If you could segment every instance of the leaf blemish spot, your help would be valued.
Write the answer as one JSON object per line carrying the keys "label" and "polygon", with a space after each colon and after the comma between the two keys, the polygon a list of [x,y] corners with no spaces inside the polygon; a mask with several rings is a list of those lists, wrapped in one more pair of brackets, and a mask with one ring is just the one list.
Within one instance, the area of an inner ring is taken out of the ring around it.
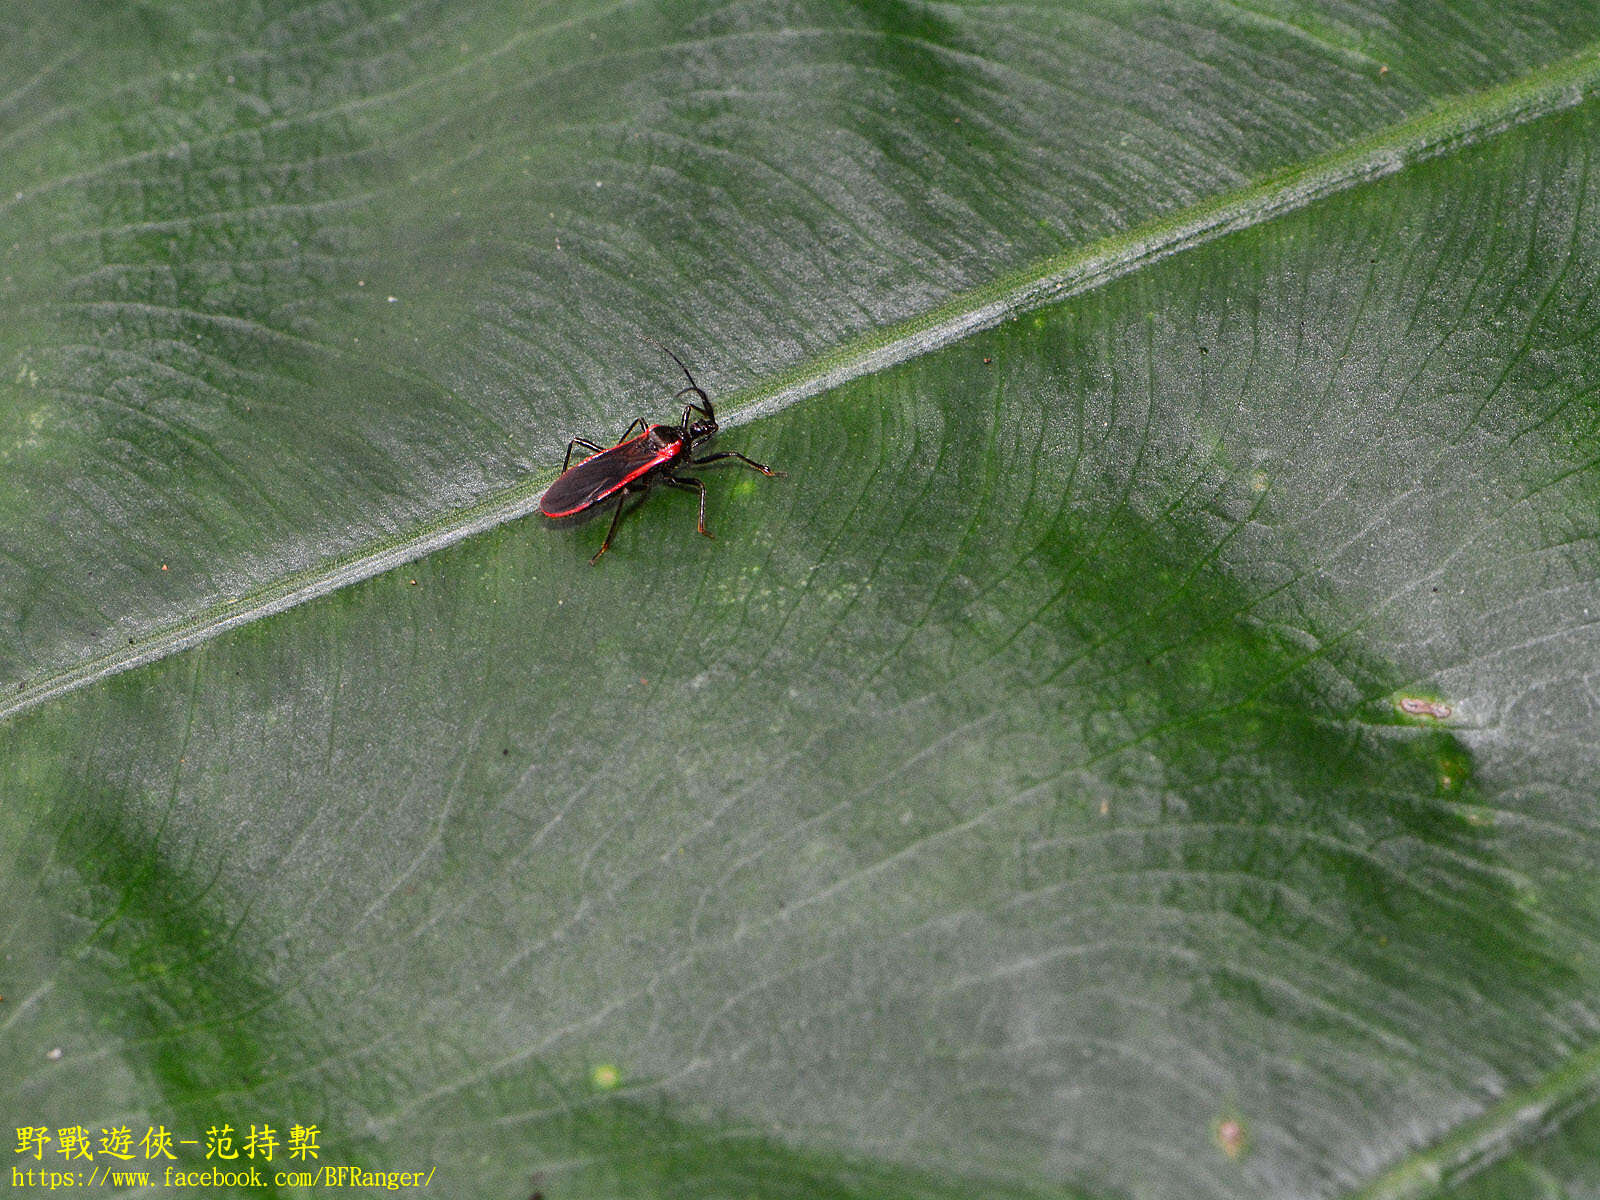
{"label": "leaf blemish spot", "polygon": [[590,1084],[598,1091],[612,1091],[619,1085],[621,1077],[618,1069],[614,1064],[602,1063],[592,1068],[590,1075]]}
{"label": "leaf blemish spot", "polygon": [[1247,1150],[1248,1139],[1243,1123],[1237,1119],[1229,1118],[1220,1121],[1214,1126],[1213,1133],[1215,1142],[1229,1159],[1236,1160]]}
{"label": "leaf blemish spot", "polygon": [[1444,720],[1452,715],[1453,709],[1449,704],[1417,696],[1402,696],[1397,701],[1397,708],[1408,715],[1425,717],[1437,720]]}

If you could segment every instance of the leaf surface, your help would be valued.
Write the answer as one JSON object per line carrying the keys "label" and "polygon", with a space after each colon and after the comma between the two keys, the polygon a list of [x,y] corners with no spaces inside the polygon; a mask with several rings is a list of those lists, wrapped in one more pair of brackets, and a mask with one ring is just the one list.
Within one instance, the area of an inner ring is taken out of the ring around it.
{"label": "leaf surface", "polygon": [[[30,706],[0,727],[4,1110],[47,1128],[320,1126],[326,1163],[427,1172],[450,1194],[575,1196],[1108,1197],[1392,1196],[1549,1183],[1583,1195],[1600,1079],[1596,947],[1597,405],[1600,251],[1593,15],[1580,7],[1253,8],[1201,5],[1109,9],[703,10],[677,24],[644,10],[447,8],[294,10],[221,32],[177,7],[37,32],[31,72],[8,90],[17,165],[5,348],[16,360],[5,501],[12,672]],[[788,471],[783,480],[709,467],[711,543],[694,536],[694,498],[665,491],[630,516],[599,567],[584,565],[603,532],[492,516],[544,480],[567,435],[623,424],[663,378],[628,327],[675,342],[744,422],[717,442]],[[149,662],[91,679],[112,635]],[[423,557],[371,578],[384,548]],[[242,94],[271,101],[247,135]]]}

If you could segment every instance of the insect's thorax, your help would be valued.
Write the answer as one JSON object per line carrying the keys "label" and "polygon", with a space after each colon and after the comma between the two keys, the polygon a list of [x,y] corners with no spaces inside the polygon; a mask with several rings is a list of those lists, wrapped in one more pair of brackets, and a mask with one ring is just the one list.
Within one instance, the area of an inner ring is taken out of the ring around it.
{"label": "insect's thorax", "polygon": [[650,444],[657,449],[665,449],[682,443],[684,439],[683,431],[676,426],[656,425],[649,428],[647,435]]}

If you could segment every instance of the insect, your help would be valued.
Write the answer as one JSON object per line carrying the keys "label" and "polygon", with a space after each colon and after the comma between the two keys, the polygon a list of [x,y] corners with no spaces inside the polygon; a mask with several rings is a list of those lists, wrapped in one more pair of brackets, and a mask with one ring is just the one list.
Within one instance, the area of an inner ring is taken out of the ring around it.
{"label": "insect", "polygon": [[[549,518],[565,518],[585,511],[615,496],[615,510],[605,539],[590,561],[592,566],[609,548],[629,496],[658,483],[700,493],[698,533],[713,538],[705,523],[706,489],[703,480],[677,473],[682,466],[699,466],[732,459],[769,477],[781,474],[738,453],[726,451],[695,458],[696,450],[719,431],[712,402],[677,355],[658,343],[654,343],[674,360],[690,383],[673,397],[691,396],[677,425],[652,425],[639,416],[625,429],[617,443],[607,448],[580,436],[570,439],[561,474],[539,500],[540,511]],[[596,452],[571,466],[572,450],[579,445]]]}

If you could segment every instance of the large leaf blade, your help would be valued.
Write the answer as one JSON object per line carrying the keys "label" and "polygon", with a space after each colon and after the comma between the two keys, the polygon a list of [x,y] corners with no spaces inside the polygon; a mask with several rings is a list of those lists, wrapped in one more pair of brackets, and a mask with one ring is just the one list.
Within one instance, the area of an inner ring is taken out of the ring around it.
{"label": "large leaf blade", "polygon": [[[434,1160],[454,1186],[509,1192],[537,1170],[552,1194],[788,1194],[797,1175],[822,1194],[1327,1195],[1427,1181],[1428,1144],[1539,1136],[1522,1109],[1559,1114],[1593,1094],[1594,753],[1584,717],[1594,662],[1593,278],[1600,247],[1587,173],[1597,121],[1592,104],[1180,257],[746,426],[729,443],[792,471],[783,482],[727,474],[714,481],[715,546],[692,537],[692,500],[662,496],[636,516],[600,569],[583,565],[599,533],[512,525],[27,714],[7,727],[6,790],[21,796],[8,892],[44,896],[7,944],[77,948],[39,954],[13,1038],[30,1107],[197,1123],[234,1111],[322,1122],[338,1156],[399,1169]],[[594,1091],[599,1064],[616,1065],[624,1087]]]}

